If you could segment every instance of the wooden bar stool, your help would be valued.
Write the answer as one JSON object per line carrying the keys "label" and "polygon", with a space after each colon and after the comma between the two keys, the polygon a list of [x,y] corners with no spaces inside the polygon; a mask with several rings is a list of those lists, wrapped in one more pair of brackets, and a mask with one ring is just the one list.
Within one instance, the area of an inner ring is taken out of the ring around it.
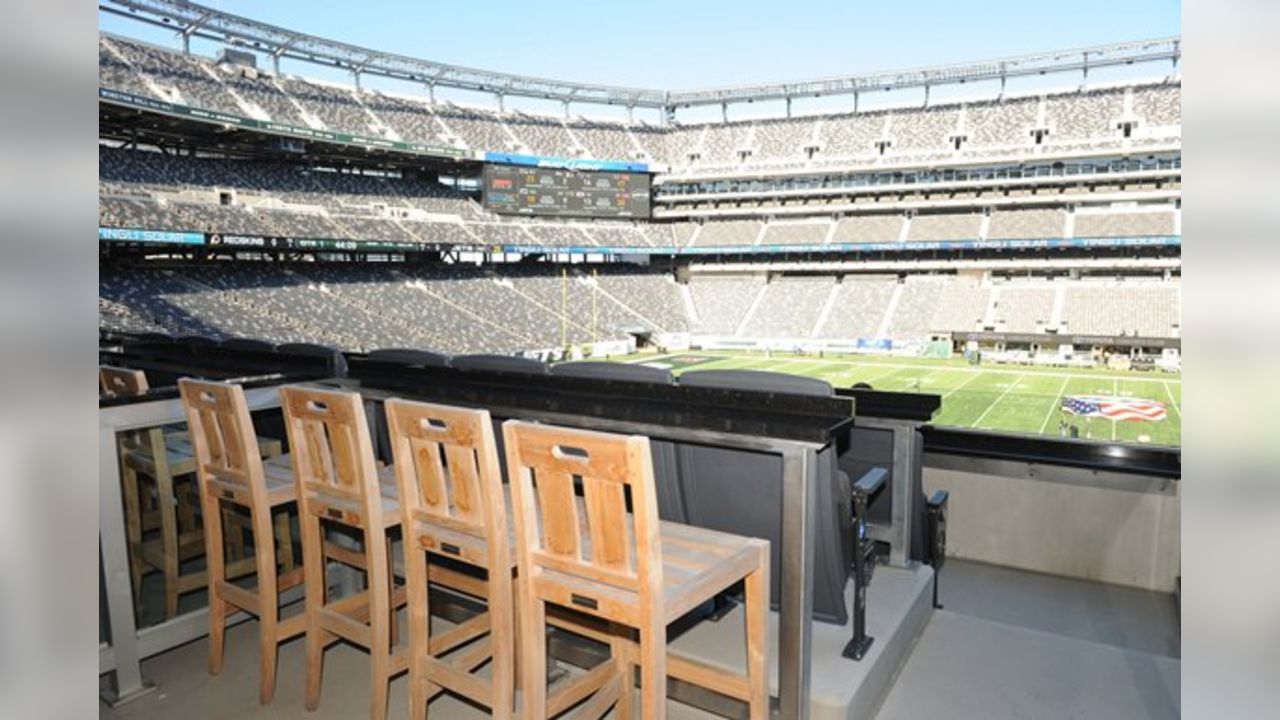
{"label": "wooden bar stool", "polygon": [[[99,365],[100,397],[124,397],[137,395],[149,391],[149,384],[143,371],[104,365]],[[126,501],[126,510],[130,509],[140,501],[137,490],[136,482],[126,483],[124,497]],[[153,506],[142,511],[144,531],[158,528],[158,517]],[[126,439],[136,445],[138,432],[134,431],[127,434]],[[140,513],[126,513],[127,523],[135,520]],[[135,576],[135,589],[139,582]]]}
{"label": "wooden bar stool", "polygon": [[[194,462],[186,430],[170,426],[162,428],[149,428],[126,433],[119,441],[127,536],[129,541],[131,573],[135,596],[140,598],[143,577],[151,567],[166,573],[165,618],[176,616],[178,596],[194,588],[180,574],[181,563],[199,555],[199,539],[194,532],[196,528],[195,511],[200,502],[192,484],[175,482],[176,477],[193,472]],[[147,392],[150,386],[141,370],[99,365],[100,394],[108,397],[131,396]],[[139,472],[154,480],[154,489],[144,489],[139,481]],[[144,535],[160,530],[160,537],[144,543]]]}
{"label": "wooden bar stool", "polygon": [[[125,434],[120,441],[120,461],[132,582],[136,598],[141,598],[143,577],[152,569],[163,573],[165,580],[165,620],[178,615],[178,603],[181,596],[207,586],[206,570],[183,571],[183,564],[204,555],[202,519],[198,515],[201,499],[192,475],[197,467],[189,432],[179,425],[144,429]],[[150,389],[143,371],[107,366],[99,366],[100,393],[112,396],[140,394]],[[244,533],[251,523],[230,508],[222,508],[223,519],[234,531],[226,534],[233,560],[245,559]],[[263,458],[281,455],[282,443],[274,438],[255,438]],[[254,563],[250,560],[232,567],[233,577],[252,571]],[[151,482],[140,482],[141,477],[149,478]],[[157,530],[157,536],[146,537]]]}
{"label": "wooden bar stool", "polygon": [[[510,494],[503,484],[493,427],[488,411],[389,399],[385,406],[400,495],[405,539],[410,626],[411,719],[422,720],[431,699],[446,689],[490,708],[494,717],[510,717],[513,711],[517,641],[513,576],[516,570]],[[487,601],[487,610],[437,636],[430,637],[429,588],[433,583]],[[547,702],[551,716],[582,701],[622,674],[619,666],[606,662],[558,686]],[[600,623],[587,624],[569,613],[550,611],[547,624],[608,644],[616,641]],[[431,556],[445,557],[483,571],[485,580],[432,562]],[[491,660],[488,679],[472,672]]]}
{"label": "wooden bar stool", "polygon": [[[631,662],[640,666],[642,717],[646,720],[665,718],[668,674],[748,703],[751,720],[763,720],[768,713],[767,632],[769,555],[767,542],[658,520],[649,439],[539,425],[514,420],[503,423],[508,471],[512,485],[519,565],[522,685],[524,718],[540,718],[547,716],[545,634],[531,630],[543,627],[548,605],[566,607],[637,630],[638,642],[633,653],[624,653],[625,671],[616,695],[619,718],[631,717],[633,697]],[[666,626],[740,580],[745,580],[746,675],[732,674],[699,662],[667,655]],[[596,704],[588,712],[600,715],[609,708]],[[579,502],[574,489],[579,482],[583,493]]]}
{"label": "wooden bar stool", "polygon": [[[430,698],[445,688],[489,708],[496,718],[510,717],[514,708],[514,644],[513,565],[508,538],[508,520],[492,425],[488,412],[388,399],[385,407],[401,503],[409,610],[410,718],[423,720]],[[487,610],[434,637],[430,635],[429,579],[488,600]],[[428,554],[442,555],[487,572],[487,586],[477,589],[438,566],[429,570]],[[488,680],[472,672],[491,659]]]}
{"label": "wooden bar stool", "polygon": [[[400,523],[401,513],[390,468],[380,477],[373,454],[369,431],[359,394],[292,386],[280,389],[297,487],[306,584],[307,710],[318,709],[325,647],[342,638],[368,649],[372,658],[371,719],[385,719],[390,679],[408,668],[406,652],[392,652],[395,631],[394,610],[406,603],[405,587],[396,587],[392,573],[389,531]],[[336,600],[327,598],[325,555],[366,570],[367,587],[356,594]],[[337,548],[325,542],[323,523],[335,523],[363,532],[363,552]]]}
{"label": "wooden bar stool", "polygon": [[[178,383],[194,450],[203,516],[207,520],[204,529],[210,632],[209,673],[219,674],[223,662],[226,619],[238,609],[259,617],[260,671],[260,702],[270,703],[276,686],[278,644],[305,632],[305,614],[279,620],[279,593],[303,583],[302,567],[295,567],[288,506],[296,501],[297,493],[288,455],[263,463],[243,390],[239,385],[183,378]],[[245,588],[227,581],[243,570],[227,565],[224,555],[223,504],[246,509],[251,522],[254,556],[248,560],[257,576],[256,588]]]}
{"label": "wooden bar stool", "polygon": [[[139,370],[103,365],[99,365],[100,397],[124,397],[133,396],[149,391],[149,385],[144,372]],[[126,480],[123,496],[126,502],[126,521],[131,532],[133,523],[138,522],[142,525],[142,532],[159,528],[159,517],[153,502],[147,502],[145,508],[140,508],[134,512],[128,512],[144,502],[155,497],[149,494],[140,498],[135,477]],[[138,431],[130,431],[121,440],[135,446],[141,446]],[[140,579],[137,572],[140,566],[134,566],[134,585],[137,590]],[[128,537],[133,541],[136,533],[130,532]]]}

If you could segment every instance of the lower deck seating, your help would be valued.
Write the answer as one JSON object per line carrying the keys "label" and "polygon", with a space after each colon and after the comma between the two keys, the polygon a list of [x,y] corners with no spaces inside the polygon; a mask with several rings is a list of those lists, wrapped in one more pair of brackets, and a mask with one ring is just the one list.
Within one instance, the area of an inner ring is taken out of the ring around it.
{"label": "lower deck seating", "polygon": [[102,265],[99,283],[99,322],[102,329],[222,337],[252,337],[276,343],[313,342],[350,350],[415,347],[448,353],[520,353],[627,338],[633,334],[691,333],[696,336],[737,336],[743,338],[848,340],[884,336],[906,343],[935,333],[966,332],[988,327],[1009,331],[1178,337],[1180,321],[1180,294],[1178,280],[1099,278],[1048,281],[1031,278],[996,280],[976,274],[838,275],[834,273],[766,278],[761,274],[694,273],[684,284],[671,273],[622,264],[591,266],[527,265],[452,265],[222,262]]}

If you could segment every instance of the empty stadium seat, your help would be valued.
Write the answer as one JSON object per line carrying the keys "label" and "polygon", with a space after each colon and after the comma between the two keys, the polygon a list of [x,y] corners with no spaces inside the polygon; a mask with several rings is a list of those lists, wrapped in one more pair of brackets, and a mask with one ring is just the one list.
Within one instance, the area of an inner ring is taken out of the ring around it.
{"label": "empty stadium seat", "polygon": [[175,339],[178,343],[190,346],[216,346],[220,344],[216,339],[203,336],[190,335],[188,336],[182,336]]}
{"label": "empty stadium seat", "polygon": [[829,383],[818,379],[780,373],[761,371],[728,369],[730,370],[692,370],[683,374],[680,378],[680,384],[684,386],[750,390],[765,392],[818,396],[831,396],[834,391]]}
{"label": "empty stadium seat", "polygon": [[420,365],[432,367],[447,367],[451,364],[449,356],[424,350],[397,348],[374,349],[367,354],[368,359],[383,362],[411,365]]}
{"label": "empty stadium seat", "polygon": [[656,384],[672,384],[675,378],[669,370],[637,364],[580,361],[555,364],[551,368],[551,374],[561,376],[651,383]]}
{"label": "empty stadium seat", "polygon": [[548,375],[547,365],[537,360],[512,356],[485,354],[467,355],[455,356],[452,361],[452,366],[457,369],[469,371],[481,371],[515,373],[537,375]]}
{"label": "empty stadium seat", "polygon": [[[1180,82],[1139,83],[1131,87],[1049,92],[1039,96],[999,99],[803,117],[653,126],[641,120],[626,122],[562,118],[521,111],[501,112],[413,98],[350,86],[345,87],[292,76],[249,75],[207,59],[117,38],[99,36],[99,82],[102,87],[233,115],[251,115],[288,125],[488,151],[618,160],[644,158],[679,170],[726,171],[742,167],[775,168],[873,163],[884,158],[927,162],[959,156],[988,157],[1024,152],[1033,145],[1031,129],[1045,130],[1044,145],[1069,150],[1080,148],[1124,148],[1124,139],[1116,124],[1123,116],[1139,124],[1139,140],[1180,128]],[[1125,115],[1125,93],[1132,93],[1132,113]],[[1037,129],[1043,102],[1043,123]],[[952,140],[966,138],[958,148]]]}
{"label": "empty stadium seat", "polygon": [[261,340],[246,338],[228,338],[221,342],[222,347],[232,349],[259,352],[274,352],[276,348],[272,343]]}
{"label": "empty stadium seat", "polygon": [[345,377],[347,370],[347,365],[345,357],[340,350],[328,346],[309,343],[287,343],[277,346],[276,351],[285,354],[290,354],[323,357],[330,359],[330,366],[335,375],[339,377]]}

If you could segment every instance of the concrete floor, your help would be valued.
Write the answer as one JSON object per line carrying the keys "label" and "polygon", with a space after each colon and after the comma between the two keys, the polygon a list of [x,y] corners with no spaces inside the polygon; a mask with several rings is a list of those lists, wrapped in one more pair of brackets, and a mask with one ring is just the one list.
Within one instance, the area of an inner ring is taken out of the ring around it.
{"label": "concrete floor", "polygon": [[[277,688],[273,703],[265,706],[258,703],[257,622],[250,621],[228,630],[223,673],[211,677],[207,671],[208,642],[203,638],[144,662],[143,673],[159,689],[113,710],[100,703],[100,719],[139,720],[178,718],[185,720],[223,720],[230,718],[249,720],[332,720],[368,717],[370,678],[367,652],[341,642],[326,651],[320,708],[311,714],[303,706],[305,657],[303,641],[297,639],[281,647]],[[487,712],[456,697],[443,696],[430,704],[430,717],[439,720],[478,720],[490,717]],[[408,717],[408,683],[403,674],[391,683],[388,719]],[[668,717],[674,720],[708,720],[718,717],[676,702],[668,703]]]}
{"label": "concrete floor", "polygon": [[[907,720],[930,717],[993,720],[1004,718],[1174,718],[1179,715],[1180,665],[1177,615],[1171,596],[953,560],[942,572],[941,600],[946,609],[935,611],[875,717],[879,720]],[[279,681],[274,703],[264,707],[257,702],[256,621],[229,630],[224,673],[212,678],[206,671],[207,643],[202,639],[145,661],[143,671],[160,689],[117,709],[101,706],[100,718],[139,719],[304,718],[316,720],[366,717],[370,686],[368,655],[358,648],[338,644],[327,653],[321,709],[308,714],[303,707],[303,643],[298,639],[281,647]],[[446,696],[430,706],[433,718],[482,718],[487,714],[461,701]],[[407,688],[403,677],[391,683],[390,718],[407,716]],[[672,702],[668,713],[678,720],[711,717],[695,709]]]}
{"label": "concrete floor", "polygon": [[1004,718],[1175,718],[1180,716],[1180,649],[1177,615],[1172,596],[953,560],[942,570],[941,601],[946,608],[935,612],[878,712],[877,720],[904,720],[933,717],[997,720]]}
{"label": "concrete floor", "polygon": [[1173,658],[1180,658],[1179,618],[1173,596],[1169,594],[1067,578],[959,560],[951,560],[945,565],[940,586],[940,601],[948,611],[1011,625]]}

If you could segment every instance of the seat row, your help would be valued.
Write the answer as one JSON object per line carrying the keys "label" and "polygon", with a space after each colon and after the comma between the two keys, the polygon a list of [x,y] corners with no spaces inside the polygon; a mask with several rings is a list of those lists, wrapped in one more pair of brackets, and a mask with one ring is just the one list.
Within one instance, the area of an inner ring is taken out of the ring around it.
{"label": "seat row", "polygon": [[[259,617],[261,702],[272,701],[279,643],[306,636],[306,707],[319,707],[325,649],[341,639],[368,649],[371,656],[371,718],[386,717],[390,678],[408,672],[411,718],[424,718],[431,700],[445,691],[490,709],[496,717],[552,718],[576,707],[575,717],[599,717],[616,706],[618,718],[632,717],[637,703],[644,718],[664,717],[667,676],[691,682],[744,702],[752,719],[767,713],[769,543],[659,520],[648,439],[510,420],[501,425],[506,464],[501,462],[494,424],[487,411],[390,398],[383,403],[393,462],[385,467],[374,456],[365,401],[359,394],[321,385],[291,385],[279,390],[289,452],[265,457],[240,385],[183,378],[179,383],[204,526],[210,625],[210,672],[221,671],[227,618],[240,609]],[[730,672],[667,652],[667,626],[740,582],[745,592],[745,672]],[[601,643],[610,650],[607,661],[547,686],[547,625]],[[229,517],[247,517],[253,539],[254,586],[234,578],[246,563],[228,540]],[[429,596],[443,592],[468,598],[483,610],[452,625],[432,616]],[[365,575],[364,589],[338,597],[327,589],[327,572],[338,563]],[[305,610],[282,618],[279,593],[300,584],[305,590]],[[303,554],[301,567],[293,565],[290,513],[295,510]],[[408,641],[398,642],[396,611],[407,607]]]}

